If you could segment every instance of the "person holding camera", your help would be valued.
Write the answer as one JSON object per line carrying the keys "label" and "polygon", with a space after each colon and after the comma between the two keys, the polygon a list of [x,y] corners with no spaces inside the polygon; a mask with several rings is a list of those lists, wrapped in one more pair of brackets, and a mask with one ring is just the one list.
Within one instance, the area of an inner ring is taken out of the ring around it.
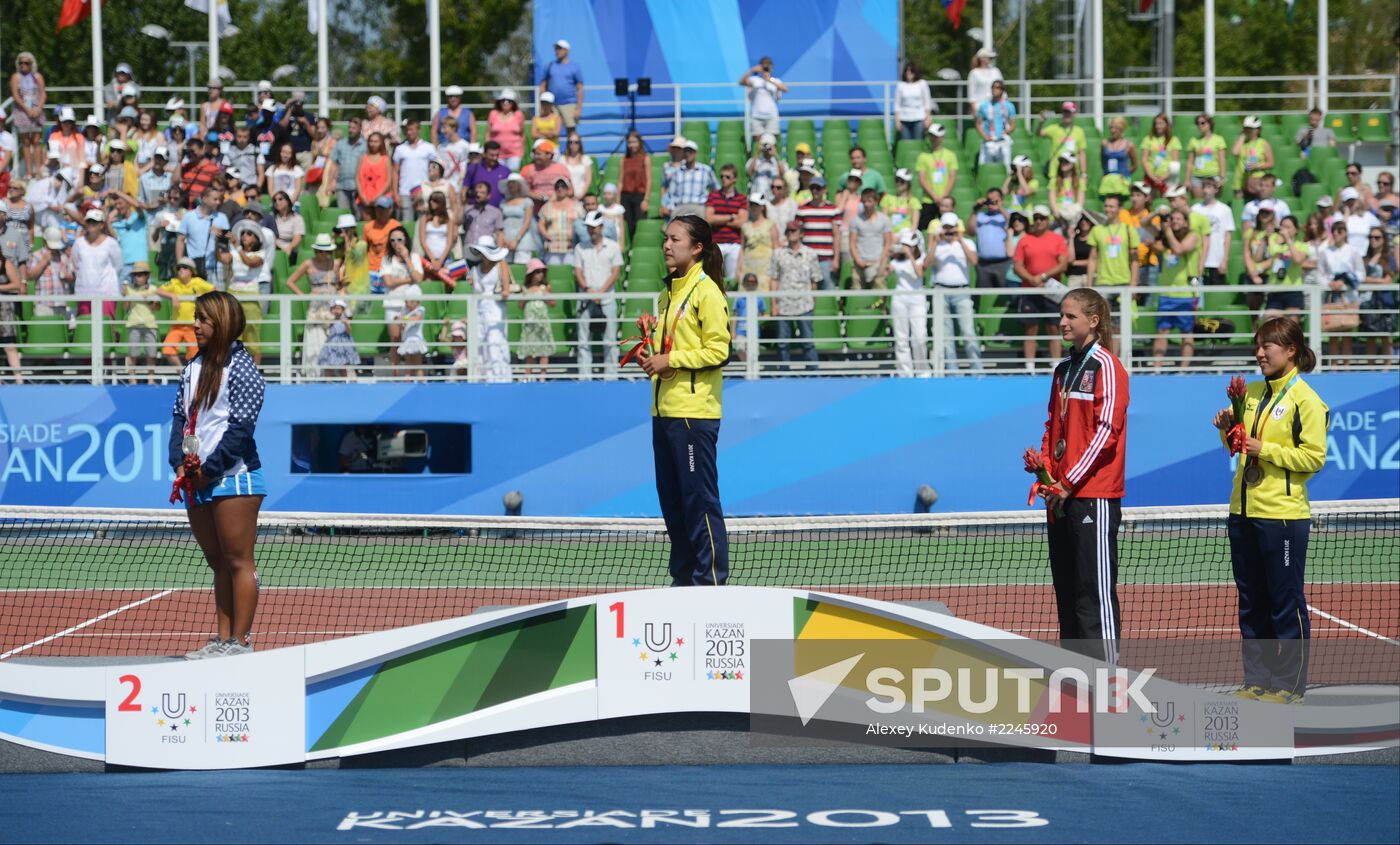
{"label": "person holding camera", "polygon": [[1157,256],[1160,269],[1155,338],[1153,342],[1153,369],[1162,369],[1170,332],[1175,328],[1181,335],[1180,365],[1183,369],[1188,366],[1194,351],[1193,331],[1196,294],[1200,281],[1197,271],[1200,265],[1200,252],[1206,241],[1196,232],[1192,231],[1188,212],[1173,210],[1163,224],[1159,236],[1151,242],[1150,248]]}
{"label": "person holding camera", "polygon": [[209,259],[215,256],[217,242],[231,226],[228,218],[218,210],[222,192],[215,188],[208,188],[201,193],[197,208],[182,217],[177,231],[176,250],[176,259],[191,258],[196,276],[206,278],[209,267]]}
{"label": "person holding camera", "polygon": [[274,114],[274,121],[285,134],[286,143],[290,144],[294,152],[297,164],[304,169],[309,167],[311,162],[311,149],[317,115],[305,109],[306,92],[298,90],[293,92],[284,108]]}
{"label": "person holding camera", "polygon": [[777,102],[789,88],[782,81],[773,75],[773,59],[764,55],[756,65],[747,70],[738,82],[739,86],[747,89],[750,102],[749,134],[755,146],[760,146],[763,134],[779,135],[780,131],[780,119]]}
{"label": "person holding camera", "polygon": [[976,276],[979,287],[1007,287],[1007,274],[1011,266],[1009,243],[1009,218],[1003,207],[1003,191],[994,187],[989,189],[985,197],[974,203],[974,213],[969,220],[968,233],[976,238]]}
{"label": "person holding camera", "polygon": [[747,161],[746,168],[749,179],[749,191],[751,195],[758,196],[768,199],[772,196],[772,186],[775,181],[786,178],[787,164],[776,154],[776,136],[771,133],[764,133],[759,140],[759,152]]}
{"label": "person holding camera", "polygon": [[913,228],[902,231],[890,255],[890,268],[896,279],[891,305],[892,328],[895,341],[895,358],[898,375],[926,377],[930,374],[928,359],[928,301],[924,286],[925,261],[920,236]]}
{"label": "person holding camera", "polygon": [[[945,366],[950,371],[957,371],[957,341],[961,341],[965,358],[972,372],[982,372],[983,368],[974,320],[975,299],[967,292],[980,261],[976,246],[959,232],[959,219],[955,213],[945,213],[939,220],[940,227],[937,240],[930,244],[934,286],[945,290],[942,324]],[[955,317],[957,326],[956,335],[954,325]],[[1003,231],[1002,238],[1003,247],[1005,242]]]}

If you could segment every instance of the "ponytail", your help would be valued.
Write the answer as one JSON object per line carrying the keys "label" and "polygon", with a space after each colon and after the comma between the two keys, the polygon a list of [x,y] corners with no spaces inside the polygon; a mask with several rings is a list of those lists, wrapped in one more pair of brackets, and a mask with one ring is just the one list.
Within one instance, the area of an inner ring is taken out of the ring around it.
{"label": "ponytail", "polygon": [[1097,316],[1099,321],[1095,331],[1097,340],[1101,345],[1111,348],[1113,341],[1112,315],[1110,307],[1105,297],[1092,288],[1076,288],[1069,291],[1065,296],[1065,300],[1072,300],[1078,303],[1087,316]]}
{"label": "ponytail", "polygon": [[725,287],[725,264],[723,255],[713,238],[713,230],[707,221],[696,215],[682,215],[673,218],[668,225],[679,224],[686,229],[692,244],[699,245],[701,249],[698,260],[704,273],[723,291]]}

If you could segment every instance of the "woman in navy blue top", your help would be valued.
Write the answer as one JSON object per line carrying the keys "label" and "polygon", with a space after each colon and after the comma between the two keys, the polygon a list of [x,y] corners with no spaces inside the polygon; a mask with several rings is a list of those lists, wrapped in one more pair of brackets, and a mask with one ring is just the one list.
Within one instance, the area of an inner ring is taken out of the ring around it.
{"label": "woman in navy blue top", "polygon": [[224,291],[211,291],[196,299],[194,329],[200,353],[184,367],[174,405],[169,458],[177,477],[177,489],[184,492],[190,526],[214,575],[217,634],[203,647],[185,655],[189,659],[237,655],[252,652],[251,630],[258,600],[259,583],[254,557],[258,513],[266,491],[253,433],[264,397],[265,383],[252,358],[237,338],[245,331],[245,317],[239,300]]}

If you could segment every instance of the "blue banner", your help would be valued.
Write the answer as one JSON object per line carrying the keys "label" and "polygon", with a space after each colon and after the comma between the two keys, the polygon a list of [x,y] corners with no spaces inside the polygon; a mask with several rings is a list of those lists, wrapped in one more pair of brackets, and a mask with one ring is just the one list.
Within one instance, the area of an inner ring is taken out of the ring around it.
{"label": "blue banner", "polygon": [[[486,385],[270,385],[256,434],[269,490],[267,510],[499,514],[506,491],[522,491],[526,513],[539,515],[656,516],[647,384],[635,380],[601,383]],[[1029,481],[1019,458],[1026,445],[1038,445],[1047,411],[1048,379],[1041,377],[931,379],[827,379],[728,381],[719,462],[723,505],[733,514],[894,513],[911,511],[919,484],[931,484],[939,493],[938,511],[1008,510],[1024,506]],[[0,504],[123,507],[164,506],[172,477],[166,461],[173,387],[12,386],[0,389]],[[1128,505],[1210,504],[1227,501],[1232,465],[1209,421],[1224,404],[1225,376],[1143,376],[1132,378],[1127,441]],[[1326,468],[1308,485],[1313,499],[1400,497],[1400,386],[1393,374],[1327,374],[1308,378],[1332,409]],[[367,424],[407,427],[458,422],[471,425],[467,474],[431,474],[431,461],[415,475],[309,473],[306,455],[294,450],[293,426],[320,425],[339,438],[340,426]]]}

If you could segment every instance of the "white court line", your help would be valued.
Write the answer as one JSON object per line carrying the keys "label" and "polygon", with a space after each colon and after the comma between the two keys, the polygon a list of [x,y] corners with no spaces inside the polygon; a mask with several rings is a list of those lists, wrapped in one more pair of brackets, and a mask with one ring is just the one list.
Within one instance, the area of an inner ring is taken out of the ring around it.
{"label": "white court line", "polygon": [[167,589],[152,595],[106,612],[61,631],[7,651],[0,654],[0,660],[4,659],[68,635],[88,627],[106,619],[147,603],[157,600],[176,591],[173,589]]}
{"label": "white court line", "polygon": [[1343,627],[1380,640],[1392,645],[1400,646],[1400,641],[1388,637],[1352,623],[1326,612],[1310,604],[1309,609],[1313,612]]}

